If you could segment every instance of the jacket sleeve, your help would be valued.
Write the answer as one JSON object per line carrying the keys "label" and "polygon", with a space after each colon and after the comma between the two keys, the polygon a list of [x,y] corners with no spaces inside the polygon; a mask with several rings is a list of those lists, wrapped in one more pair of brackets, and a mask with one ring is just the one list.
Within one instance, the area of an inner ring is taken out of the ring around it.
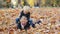
{"label": "jacket sleeve", "polygon": [[21,18],[23,15],[23,13],[24,15],[23,10],[20,14],[19,18]]}
{"label": "jacket sleeve", "polygon": [[29,14],[28,19],[30,19],[30,11],[29,13],[28,16]]}

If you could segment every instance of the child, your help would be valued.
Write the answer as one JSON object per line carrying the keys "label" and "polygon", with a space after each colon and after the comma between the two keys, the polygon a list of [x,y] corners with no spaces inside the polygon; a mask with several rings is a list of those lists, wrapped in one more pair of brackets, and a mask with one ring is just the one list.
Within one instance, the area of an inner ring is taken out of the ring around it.
{"label": "child", "polygon": [[25,29],[25,30],[30,28],[30,24],[28,20],[25,16],[21,16],[23,17],[18,21],[17,26],[19,27],[17,28],[21,30]]}
{"label": "child", "polygon": [[29,12],[30,8],[29,6],[24,6],[23,9],[20,14],[19,18],[21,19],[22,16],[26,16],[26,17],[29,21],[30,17],[30,10]]}

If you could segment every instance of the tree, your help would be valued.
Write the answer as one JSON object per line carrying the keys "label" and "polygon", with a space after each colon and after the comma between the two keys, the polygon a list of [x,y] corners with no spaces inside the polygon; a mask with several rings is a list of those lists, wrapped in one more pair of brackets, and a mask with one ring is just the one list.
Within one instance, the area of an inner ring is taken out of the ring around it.
{"label": "tree", "polygon": [[41,0],[41,6],[45,6],[46,0]]}

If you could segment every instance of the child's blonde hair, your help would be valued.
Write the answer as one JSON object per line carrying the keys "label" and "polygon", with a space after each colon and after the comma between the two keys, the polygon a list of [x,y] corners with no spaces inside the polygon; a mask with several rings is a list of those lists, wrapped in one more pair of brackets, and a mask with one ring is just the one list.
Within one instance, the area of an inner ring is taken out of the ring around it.
{"label": "child's blonde hair", "polygon": [[23,9],[24,11],[29,10],[30,10],[30,7],[28,6],[24,6]]}

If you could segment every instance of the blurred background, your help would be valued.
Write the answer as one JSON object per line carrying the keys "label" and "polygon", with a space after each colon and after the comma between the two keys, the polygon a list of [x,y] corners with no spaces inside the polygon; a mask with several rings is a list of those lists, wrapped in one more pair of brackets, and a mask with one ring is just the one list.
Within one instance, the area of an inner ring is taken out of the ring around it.
{"label": "blurred background", "polygon": [[13,7],[11,8],[16,7],[22,7],[26,5],[30,6],[31,7],[60,7],[60,0],[0,0],[0,8],[6,8]]}
{"label": "blurred background", "polygon": [[[14,33],[19,34],[26,34],[26,32],[25,30],[20,31],[17,29],[16,22],[16,18],[19,18],[19,16],[24,6],[28,6],[32,8],[29,10],[31,14],[30,16],[33,20],[35,23],[37,20],[41,20],[41,23],[40,24],[36,24],[36,28],[32,28],[31,26],[31,29],[27,31],[28,34],[60,34],[60,7],[59,9],[60,5],[60,0],[0,0],[0,34],[10,34],[8,33],[12,34],[16,34]],[[35,8],[38,7],[40,8]]]}

